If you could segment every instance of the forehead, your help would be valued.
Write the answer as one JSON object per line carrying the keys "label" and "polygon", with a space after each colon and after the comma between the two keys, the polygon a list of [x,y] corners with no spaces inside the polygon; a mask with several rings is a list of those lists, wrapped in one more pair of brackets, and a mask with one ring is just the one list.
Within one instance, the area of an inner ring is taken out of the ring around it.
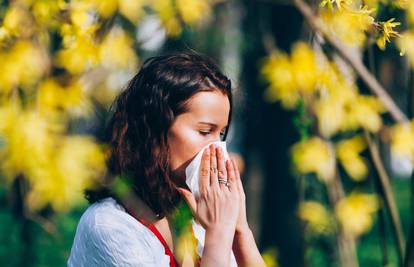
{"label": "forehead", "polygon": [[230,110],[230,103],[228,97],[224,94],[219,91],[215,90],[216,91],[201,92],[197,93],[191,97],[187,104],[188,109],[187,114],[195,119],[200,120],[204,119],[211,122],[216,123],[223,125],[227,125],[228,118]]}

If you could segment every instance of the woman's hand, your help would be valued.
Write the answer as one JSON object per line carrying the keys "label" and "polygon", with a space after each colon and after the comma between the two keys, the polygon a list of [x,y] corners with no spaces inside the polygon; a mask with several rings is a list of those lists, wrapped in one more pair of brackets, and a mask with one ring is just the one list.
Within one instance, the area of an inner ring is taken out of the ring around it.
{"label": "woman's hand", "polygon": [[[196,200],[191,192],[183,188],[178,188],[186,200],[194,216],[206,231],[203,253],[200,264],[201,267],[220,266],[229,266],[232,247],[239,210],[240,200],[238,191],[235,180],[237,176],[233,166],[230,160],[224,161],[222,155],[221,150],[217,151],[213,144],[203,152],[200,173],[200,197]],[[230,186],[219,181],[219,178],[229,182]]]}
{"label": "woman's hand", "polygon": [[[202,156],[200,171],[200,195],[197,201],[189,190],[182,188],[177,188],[186,200],[194,216],[201,225],[208,231],[214,229],[219,229],[226,232],[230,231],[233,236],[239,214],[240,198],[237,179],[237,173],[234,168],[234,164],[229,160],[225,162],[220,148],[215,149],[214,145],[210,145],[204,152]],[[229,187],[219,182],[218,177],[228,180],[230,185]]]}
{"label": "woman's hand", "polygon": [[238,217],[236,225],[236,234],[242,233],[246,231],[250,231],[250,229],[247,221],[246,208],[246,199],[243,187],[239,170],[235,159],[231,157],[231,163],[232,161],[233,168],[235,171],[235,186],[236,186],[239,193],[240,204]]}

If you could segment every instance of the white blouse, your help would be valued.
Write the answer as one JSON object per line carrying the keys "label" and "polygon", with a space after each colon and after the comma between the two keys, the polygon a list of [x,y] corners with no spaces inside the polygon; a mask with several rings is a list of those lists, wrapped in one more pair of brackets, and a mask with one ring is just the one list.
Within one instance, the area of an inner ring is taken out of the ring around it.
{"label": "white blouse", "polygon": [[[149,229],[125,211],[123,207],[117,203],[113,197],[108,197],[94,203],[88,207],[81,217],[77,227],[69,259],[67,263],[69,267],[170,267],[170,257],[165,254],[165,248],[155,234]],[[197,250],[198,256],[202,255],[204,245],[205,231],[201,226],[192,219],[192,225],[196,240],[198,241]],[[231,252],[231,267],[237,267],[237,263],[233,252]]]}
{"label": "white blouse", "polygon": [[69,259],[67,263],[69,267],[92,267],[96,266],[103,267],[169,267],[170,257],[165,254],[165,249],[153,232],[130,215],[125,210],[122,206],[117,203],[115,199],[108,197],[92,204],[83,214],[80,219],[76,232]]}

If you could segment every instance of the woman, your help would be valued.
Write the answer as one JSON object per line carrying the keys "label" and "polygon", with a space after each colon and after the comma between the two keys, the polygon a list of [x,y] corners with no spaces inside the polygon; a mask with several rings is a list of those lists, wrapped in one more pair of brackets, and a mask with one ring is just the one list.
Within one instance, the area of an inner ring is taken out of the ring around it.
{"label": "woman", "polygon": [[179,53],[170,55],[153,57],[145,61],[141,69],[115,101],[115,109],[110,121],[108,129],[110,148],[108,165],[111,175],[121,177],[131,190],[130,194],[117,195],[107,185],[98,190],[87,190],[87,197],[92,204],[83,214],[78,225],[68,264],[70,266],[184,266],[188,262],[177,262],[173,252],[176,238],[172,230],[172,221],[170,216],[183,197],[186,201],[194,217],[205,229],[205,242],[202,256],[197,263],[201,266],[230,266],[230,255],[233,250],[238,266],[264,266],[263,260],[258,250],[246,219],[245,198],[238,170],[234,160],[224,161],[223,152],[211,145],[203,152],[200,175],[200,197],[195,198],[185,183],[185,168],[200,150],[208,144],[226,137],[231,116],[232,104],[231,82],[208,57],[193,53]]}

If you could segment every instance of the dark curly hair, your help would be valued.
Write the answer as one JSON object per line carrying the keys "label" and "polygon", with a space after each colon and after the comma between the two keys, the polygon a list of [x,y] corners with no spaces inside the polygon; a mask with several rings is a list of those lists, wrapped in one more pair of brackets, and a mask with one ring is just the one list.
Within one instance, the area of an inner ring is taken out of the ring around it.
{"label": "dark curly hair", "polygon": [[[122,177],[120,179],[127,179],[132,186],[134,191],[155,213],[163,217],[173,211],[177,206],[181,198],[172,181],[169,163],[169,150],[167,140],[168,131],[177,116],[188,111],[187,102],[197,92],[218,90],[229,98],[230,110],[228,121],[230,126],[232,110],[232,96],[231,81],[222,73],[217,65],[207,56],[192,52],[179,52],[173,54],[158,56],[149,58],[144,62],[139,71],[130,81],[125,90],[120,93],[112,104],[110,109],[113,109],[106,128],[106,134],[109,145],[108,156],[108,169],[111,177]],[[85,196],[91,203],[108,196],[116,197],[109,187],[100,185],[99,189],[90,189],[85,191]],[[225,140],[228,132],[227,128],[221,140]]]}

